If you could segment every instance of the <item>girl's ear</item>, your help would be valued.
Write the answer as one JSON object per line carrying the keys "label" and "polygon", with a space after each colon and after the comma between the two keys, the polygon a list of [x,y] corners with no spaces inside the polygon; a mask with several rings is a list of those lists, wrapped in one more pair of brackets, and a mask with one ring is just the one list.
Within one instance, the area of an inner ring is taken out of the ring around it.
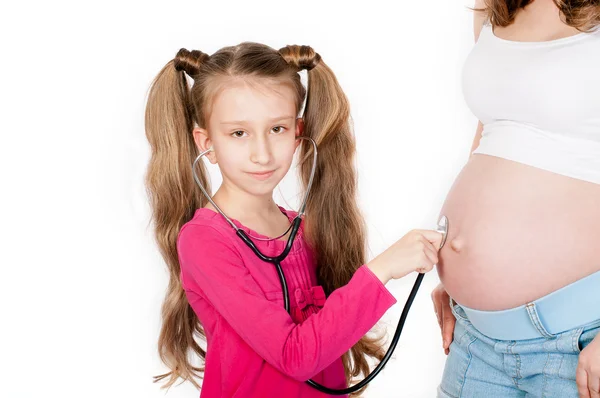
{"label": "girl's ear", "polygon": [[[212,147],[212,142],[207,131],[207,130],[197,127],[195,127],[192,132],[194,140],[200,152],[202,152]],[[213,151],[207,153],[205,156],[212,164],[216,164],[217,162],[216,156],[213,149]]]}
{"label": "girl's ear", "polygon": [[[303,135],[304,129],[304,122],[302,118],[297,118],[296,121],[296,131],[295,133],[296,137]],[[296,149],[299,144],[300,144],[301,140],[297,138],[296,143]]]}

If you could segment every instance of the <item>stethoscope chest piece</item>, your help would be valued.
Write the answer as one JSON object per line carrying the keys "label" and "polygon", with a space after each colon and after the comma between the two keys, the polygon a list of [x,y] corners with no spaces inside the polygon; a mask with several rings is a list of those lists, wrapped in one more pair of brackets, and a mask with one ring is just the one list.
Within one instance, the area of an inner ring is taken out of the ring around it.
{"label": "stethoscope chest piece", "polygon": [[437,231],[438,232],[442,234],[442,240],[440,246],[440,250],[445,245],[448,232],[449,225],[448,218],[444,215],[442,215],[438,222]]}

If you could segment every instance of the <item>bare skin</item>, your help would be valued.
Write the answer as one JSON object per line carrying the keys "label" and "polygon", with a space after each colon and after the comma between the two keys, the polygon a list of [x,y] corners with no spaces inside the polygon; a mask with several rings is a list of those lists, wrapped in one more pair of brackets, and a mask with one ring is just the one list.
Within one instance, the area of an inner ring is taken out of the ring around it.
{"label": "bare skin", "polygon": [[[265,80],[250,81],[239,78],[230,80],[213,101],[211,113],[208,118],[207,128],[196,127],[193,131],[193,137],[200,153],[212,148],[205,156],[210,162],[219,166],[224,181],[212,198],[226,214],[257,233],[269,237],[278,236],[288,228],[290,222],[273,200],[273,190],[289,170],[304,127],[303,120],[296,117],[295,95],[290,87]],[[412,272],[429,272],[438,261],[438,252],[443,236],[436,231],[413,229],[366,265],[384,285],[391,279],[398,279]],[[205,208],[216,211],[212,204],[207,203]],[[286,241],[289,236],[289,232],[279,240]]]}
{"label": "bare skin", "polygon": [[[438,269],[442,284],[435,289],[432,295],[443,330],[446,351],[452,336],[454,320],[447,304],[448,294],[467,307],[484,310],[500,310],[519,306],[540,297],[600,270],[600,261],[596,255],[598,234],[597,227],[600,221],[600,185],[560,175],[512,161],[475,153],[469,159],[453,185],[441,210],[451,220],[447,245],[441,250]],[[571,36],[581,32],[561,22],[555,3],[550,0],[537,0],[518,13],[512,25],[494,28],[494,34],[501,39],[516,41],[547,41]],[[476,12],[474,27],[476,41],[483,24],[483,17]],[[482,127],[479,123],[472,150],[476,148],[481,137]],[[475,7],[483,7],[482,1],[477,1]]]}
{"label": "bare skin", "polygon": [[449,244],[441,250],[438,272],[448,293],[458,302],[468,307],[485,310],[498,310],[512,308],[534,300],[588,275],[600,269],[596,246],[598,237],[597,226],[600,222],[600,185],[566,177],[500,158],[477,154],[472,156],[457,178],[446,199],[442,211],[450,220]]}

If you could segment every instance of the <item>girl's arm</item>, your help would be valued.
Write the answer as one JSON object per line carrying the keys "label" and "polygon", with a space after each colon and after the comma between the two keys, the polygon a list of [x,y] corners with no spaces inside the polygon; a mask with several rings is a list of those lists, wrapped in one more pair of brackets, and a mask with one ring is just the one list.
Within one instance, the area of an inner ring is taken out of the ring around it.
{"label": "girl's arm", "polygon": [[[327,299],[323,308],[301,324],[295,324],[280,302],[269,301],[244,264],[232,240],[235,236],[229,237],[211,225],[189,224],[181,230],[178,240],[178,249],[184,285],[204,297],[250,347],[270,364],[286,375],[300,381],[310,379],[339,358],[364,336],[396,301],[380,280],[364,265],[359,268],[347,285],[334,291]],[[275,267],[271,264],[265,263],[265,267]]]}

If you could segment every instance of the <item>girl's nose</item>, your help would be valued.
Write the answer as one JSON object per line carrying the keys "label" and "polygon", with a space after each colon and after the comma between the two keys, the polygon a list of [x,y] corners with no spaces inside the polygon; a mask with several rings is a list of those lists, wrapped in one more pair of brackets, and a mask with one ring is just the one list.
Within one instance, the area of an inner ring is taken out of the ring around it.
{"label": "girl's nose", "polygon": [[261,137],[256,139],[253,143],[252,147],[250,160],[254,163],[261,164],[270,164],[272,157],[271,150],[267,138]]}

